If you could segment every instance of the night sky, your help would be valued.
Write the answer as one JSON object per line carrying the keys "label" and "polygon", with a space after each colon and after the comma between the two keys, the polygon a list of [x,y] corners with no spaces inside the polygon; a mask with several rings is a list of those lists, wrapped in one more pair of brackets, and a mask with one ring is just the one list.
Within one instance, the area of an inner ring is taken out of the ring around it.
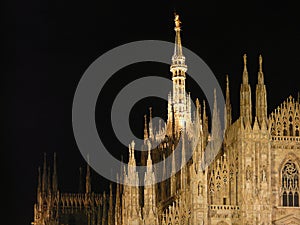
{"label": "night sky", "polygon": [[[3,96],[1,125],[4,131],[1,164],[5,173],[2,183],[6,190],[8,199],[2,202],[13,216],[10,221],[14,225],[30,224],[33,218],[33,205],[36,200],[37,168],[42,165],[43,153],[46,152],[51,163],[53,152],[57,152],[58,161],[59,187],[62,192],[78,191],[78,168],[85,165],[77,147],[73,136],[71,114],[74,91],[83,73],[94,60],[107,51],[122,44],[134,41],[152,39],[174,42],[174,11],[180,14],[182,22],[182,38],[183,45],[198,54],[209,66],[215,74],[224,90],[225,84],[225,74],[229,73],[234,120],[239,115],[239,91],[243,65],[242,54],[248,53],[248,68],[253,100],[257,78],[259,53],[263,55],[263,67],[267,86],[268,114],[272,111],[291,94],[296,98],[299,89],[300,49],[299,9],[290,1],[242,1],[235,3],[228,1],[128,1],[114,0],[108,1],[30,0],[17,2],[7,1],[3,3],[2,11],[3,29],[1,33],[5,40],[1,45],[6,53],[2,69],[1,96]],[[117,144],[108,123],[110,106],[114,97],[124,85],[143,75],[159,75],[171,78],[168,65],[153,63],[141,63],[136,65],[131,65],[116,73],[103,90],[96,111],[96,117],[99,134],[104,137],[106,145],[117,155],[125,149]],[[143,115],[148,112],[148,107],[152,105],[154,115],[166,118],[166,102],[153,99],[146,99],[139,102],[134,108],[130,117],[132,128],[137,136],[142,137],[143,127]],[[94,173],[93,188],[98,192],[106,188],[106,183]],[[193,99],[201,94],[200,90],[187,80],[187,89],[191,91]],[[165,108],[165,111],[156,110]]]}

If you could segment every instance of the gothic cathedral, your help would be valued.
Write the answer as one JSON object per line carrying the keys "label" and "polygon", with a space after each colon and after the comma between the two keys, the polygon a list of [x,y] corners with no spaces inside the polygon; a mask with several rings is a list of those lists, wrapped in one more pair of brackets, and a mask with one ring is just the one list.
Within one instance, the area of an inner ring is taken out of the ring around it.
{"label": "gothic cathedral", "polygon": [[[248,81],[247,58],[244,54],[244,65],[240,90],[240,117],[232,122],[229,81],[227,75],[225,105],[225,123],[222,131],[216,97],[211,120],[211,129],[209,129],[206,105],[197,99],[195,112],[191,112],[191,100],[185,89],[187,65],[182,49],[180,33],[181,29],[179,16],[175,15],[175,48],[170,69],[174,88],[168,97],[168,115],[167,122],[159,125],[158,129],[153,128],[151,110],[148,121],[145,115],[144,150],[139,162],[147,168],[144,174],[139,174],[135,168],[137,164],[134,152],[135,146],[133,141],[129,146],[129,170],[124,169],[118,178],[139,184],[140,179],[144,179],[146,186],[129,186],[118,184],[111,184],[109,193],[98,194],[91,191],[91,182],[90,169],[88,164],[85,175],[85,182],[79,181],[86,186],[77,193],[63,193],[58,187],[56,161],[55,155],[52,172],[47,165],[45,156],[43,168],[39,172],[37,195],[37,202],[34,206],[34,225],[180,225],[257,225],[277,225],[300,224],[299,189],[300,149],[300,101],[290,96],[271,113],[267,115],[267,94],[262,65],[262,56],[259,57],[259,67],[255,98],[255,107],[252,107],[251,88]],[[182,154],[179,158],[173,153],[171,168],[152,166],[170,155],[179,144]],[[163,177],[169,171],[173,172],[171,177],[159,183],[155,182],[158,168]],[[204,153],[208,147],[218,152],[213,161],[207,165],[208,154]],[[186,156],[192,145],[195,150],[189,160]],[[213,148],[220,145],[218,149]]]}

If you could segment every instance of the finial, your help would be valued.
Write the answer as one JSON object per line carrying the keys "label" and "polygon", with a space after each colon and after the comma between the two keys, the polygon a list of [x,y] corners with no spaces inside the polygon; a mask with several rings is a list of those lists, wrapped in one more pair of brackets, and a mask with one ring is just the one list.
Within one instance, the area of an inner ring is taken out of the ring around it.
{"label": "finial", "polygon": [[199,108],[200,106],[199,100],[200,99],[196,98],[196,108]]}
{"label": "finial", "polygon": [[110,197],[112,197],[112,183],[111,181],[109,185],[110,193]]}
{"label": "finial", "polygon": [[131,150],[134,155],[135,148],[135,144],[134,139],[131,143],[132,150]]}
{"label": "finial", "polygon": [[245,54],[243,55],[244,67],[244,71],[247,71],[247,55]]}
{"label": "finial", "polygon": [[263,59],[261,53],[259,56],[259,72],[262,72],[262,63]]}
{"label": "finial", "polygon": [[243,78],[243,84],[248,84],[248,79],[247,64],[247,56],[245,53],[243,56],[244,61],[244,65]]}
{"label": "finial", "polygon": [[244,67],[246,67],[247,63],[247,55],[245,54],[243,55],[244,63]]}
{"label": "finial", "polygon": [[154,137],[153,132],[152,115],[152,107],[149,107],[150,114],[149,117],[149,132],[148,137],[151,139]]}
{"label": "finial", "polygon": [[226,85],[228,88],[229,84],[229,77],[227,73],[226,75]]}
{"label": "finial", "polygon": [[128,145],[129,153],[129,158],[131,158],[132,151],[131,150],[131,144]]}
{"label": "finial", "polygon": [[176,29],[180,30],[180,26],[181,22],[179,19],[179,15],[175,13],[175,20],[174,18],[175,24],[175,30],[178,30]]}
{"label": "finial", "polygon": [[203,112],[205,115],[206,111],[206,104],[204,99],[203,101]]}
{"label": "finial", "polygon": [[216,88],[214,88],[214,102],[216,103],[217,96],[216,93]]}

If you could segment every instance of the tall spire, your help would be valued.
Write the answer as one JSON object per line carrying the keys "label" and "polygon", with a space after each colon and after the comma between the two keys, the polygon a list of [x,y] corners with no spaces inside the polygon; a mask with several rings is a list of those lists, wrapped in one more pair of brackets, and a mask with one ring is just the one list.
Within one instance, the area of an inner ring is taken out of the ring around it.
{"label": "tall spire", "polygon": [[240,116],[245,125],[251,125],[252,123],[252,109],[251,92],[251,88],[248,82],[247,60],[247,57],[245,53],[243,57],[244,62],[244,66],[242,82],[240,90]]}
{"label": "tall spire", "polygon": [[212,123],[211,134],[212,140],[217,141],[219,141],[221,138],[221,127],[219,115],[219,110],[217,106],[217,96],[216,89],[214,89],[214,104],[213,108]]}
{"label": "tall spire", "polygon": [[248,78],[247,63],[247,56],[245,53],[243,56],[244,65],[243,76],[243,84],[248,84]]}
{"label": "tall spire", "polygon": [[262,72],[262,59],[263,61],[262,56],[260,53],[259,58],[259,72]]}
{"label": "tall spire", "polygon": [[144,177],[144,201],[143,212],[142,210],[144,220],[147,221],[145,224],[151,224],[155,225],[157,224],[155,212],[156,208],[156,203],[155,182],[155,177],[152,166],[151,151],[151,144],[149,140],[148,142],[148,151],[147,168]]}
{"label": "tall spire", "polygon": [[226,78],[226,104],[230,104],[230,96],[229,81],[229,77],[227,73]]}
{"label": "tall spire", "polygon": [[79,193],[80,193],[84,192],[83,177],[82,167],[79,167],[79,184],[78,189]]}
{"label": "tall spire", "polygon": [[181,158],[182,156],[181,161],[181,169],[185,166],[186,162],[186,151],[185,146],[186,148],[185,143],[185,135],[186,134],[182,133],[182,149],[181,154],[182,154]]}
{"label": "tall spire", "polygon": [[196,134],[199,138],[200,132],[201,129],[202,131],[202,125],[201,112],[201,108],[200,103],[198,98],[196,98],[196,109],[194,118],[196,126]]}
{"label": "tall spire", "polygon": [[86,193],[90,193],[91,191],[91,182],[90,171],[89,160],[89,156],[87,156],[87,160],[88,160],[87,164],[86,179]]}
{"label": "tall spire", "polygon": [[258,80],[258,84],[264,84],[264,76],[262,68],[262,64],[263,60],[262,55],[259,55],[259,65]]}
{"label": "tall spire", "polygon": [[203,101],[203,112],[202,117],[203,129],[204,139],[205,141],[204,143],[205,145],[208,139],[209,134],[208,129],[208,118],[206,112],[206,104],[204,99]]}
{"label": "tall spire", "polygon": [[174,145],[172,145],[172,161],[171,176],[171,195],[174,195],[176,192],[176,188],[177,190],[176,185],[176,161],[175,156]]}
{"label": "tall spire", "polygon": [[55,151],[54,156],[53,170],[52,185],[53,191],[56,192],[58,188],[57,174],[57,170],[56,157],[56,153]]}
{"label": "tall spire", "polygon": [[182,153],[181,158],[181,169],[180,174],[181,188],[184,190],[185,189],[187,184],[186,185],[187,179],[186,175],[187,171],[185,163],[186,165],[186,157],[185,140],[185,133],[182,133],[182,148],[181,155]]}
{"label": "tall spire", "polygon": [[185,81],[186,77],[185,72],[187,71],[187,67],[185,63],[185,58],[182,52],[182,46],[180,34],[181,28],[181,22],[178,14],[175,14],[175,27],[174,29],[176,33],[175,42],[174,53],[172,57],[172,63],[170,69],[172,73],[173,89],[173,101],[175,124],[175,132],[179,135],[180,130],[185,128],[185,124],[187,117],[187,110],[185,85]]}
{"label": "tall spire", "polygon": [[259,55],[259,65],[258,78],[258,82],[256,86],[256,116],[258,120],[259,125],[262,126],[264,122],[266,126],[267,118],[267,100],[266,95],[267,97],[266,91],[266,87],[264,83],[264,76],[262,68],[262,62],[263,60],[261,55]]}
{"label": "tall spire", "polygon": [[148,138],[148,134],[147,121],[147,117],[148,116],[144,115],[144,140],[145,142]]}
{"label": "tall spire", "polygon": [[167,199],[166,198],[167,193],[166,182],[166,178],[167,174],[166,170],[166,166],[165,153],[163,153],[163,162],[162,181],[163,179],[162,184],[162,195],[161,195],[163,200]]}
{"label": "tall spire", "polygon": [[232,110],[230,100],[230,93],[229,82],[229,78],[227,74],[226,76],[226,95],[225,112],[225,130],[231,125],[232,121]]}
{"label": "tall spire", "polygon": [[149,107],[150,116],[149,117],[149,138],[151,139],[155,138],[153,136],[153,131],[152,116],[152,107]]}

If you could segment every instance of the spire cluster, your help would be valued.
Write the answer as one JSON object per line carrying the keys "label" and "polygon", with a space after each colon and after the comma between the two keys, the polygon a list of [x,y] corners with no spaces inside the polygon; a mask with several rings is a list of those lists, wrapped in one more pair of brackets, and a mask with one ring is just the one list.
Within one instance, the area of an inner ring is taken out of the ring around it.
{"label": "spire cluster", "polygon": [[[170,69],[172,73],[173,89],[168,96],[168,120],[159,122],[158,131],[152,120],[152,107],[149,108],[149,117],[144,116],[144,141],[140,161],[135,153],[135,141],[128,145],[129,164],[122,167],[117,175],[117,184],[110,183],[108,193],[98,194],[91,189],[91,169],[87,164],[85,178],[80,168],[79,193],[60,193],[57,181],[56,154],[54,154],[52,179],[50,167],[45,153],[43,167],[38,169],[38,189],[37,202],[34,207],[34,225],[54,224],[53,225],[74,223],[74,218],[88,225],[122,225],[133,224],[137,225],[212,224],[269,224],[273,222],[273,210],[279,207],[284,212],[285,206],[289,206],[286,212],[290,213],[299,209],[299,186],[297,177],[283,173],[279,182],[283,183],[282,187],[277,186],[278,171],[284,172],[278,162],[283,165],[286,161],[290,173],[293,164],[292,160],[297,158],[294,154],[298,149],[300,130],[300,102],[290,97],[267,119],[267,110],[266,87],[264,83],[262,56],[258,57],[258,80],[256,86],[255,105],[255,115],[252,121],[251,87],[248,80],[247,55],[243,54],[243,67],[240,91],[240,116],[236,121],[232,121],[232,111],[230,99],[230,89],[229,76],[226,74],[226,103],[224,109],[218,108],[219,94],[214,89],[214,101],[211,120],[209,120],[205,100],[201,105],[198,97],[195,101],[196,109],[191,113],[191,101],[190,93],[186,93],[185,81],[187,68],[183,54],[180,35],[181,29],[181,22],[177,13],[174,20],[176,33],[174,51]],[[224,110],[225,124],[223,131],[220,119],[220,110]],[[283,204],[274,205],[275,199],[282,200]],[[281,220],[285,223],[287,219],[285,212]],[[286,160],[276,157],[286,154]],[[290,206],[297,206],[292,212]],[[281,223],[276,216],[275,221]],[[275,185],[270,182],[277,180]],[[137,166],[143,166],[141,170]]]}

